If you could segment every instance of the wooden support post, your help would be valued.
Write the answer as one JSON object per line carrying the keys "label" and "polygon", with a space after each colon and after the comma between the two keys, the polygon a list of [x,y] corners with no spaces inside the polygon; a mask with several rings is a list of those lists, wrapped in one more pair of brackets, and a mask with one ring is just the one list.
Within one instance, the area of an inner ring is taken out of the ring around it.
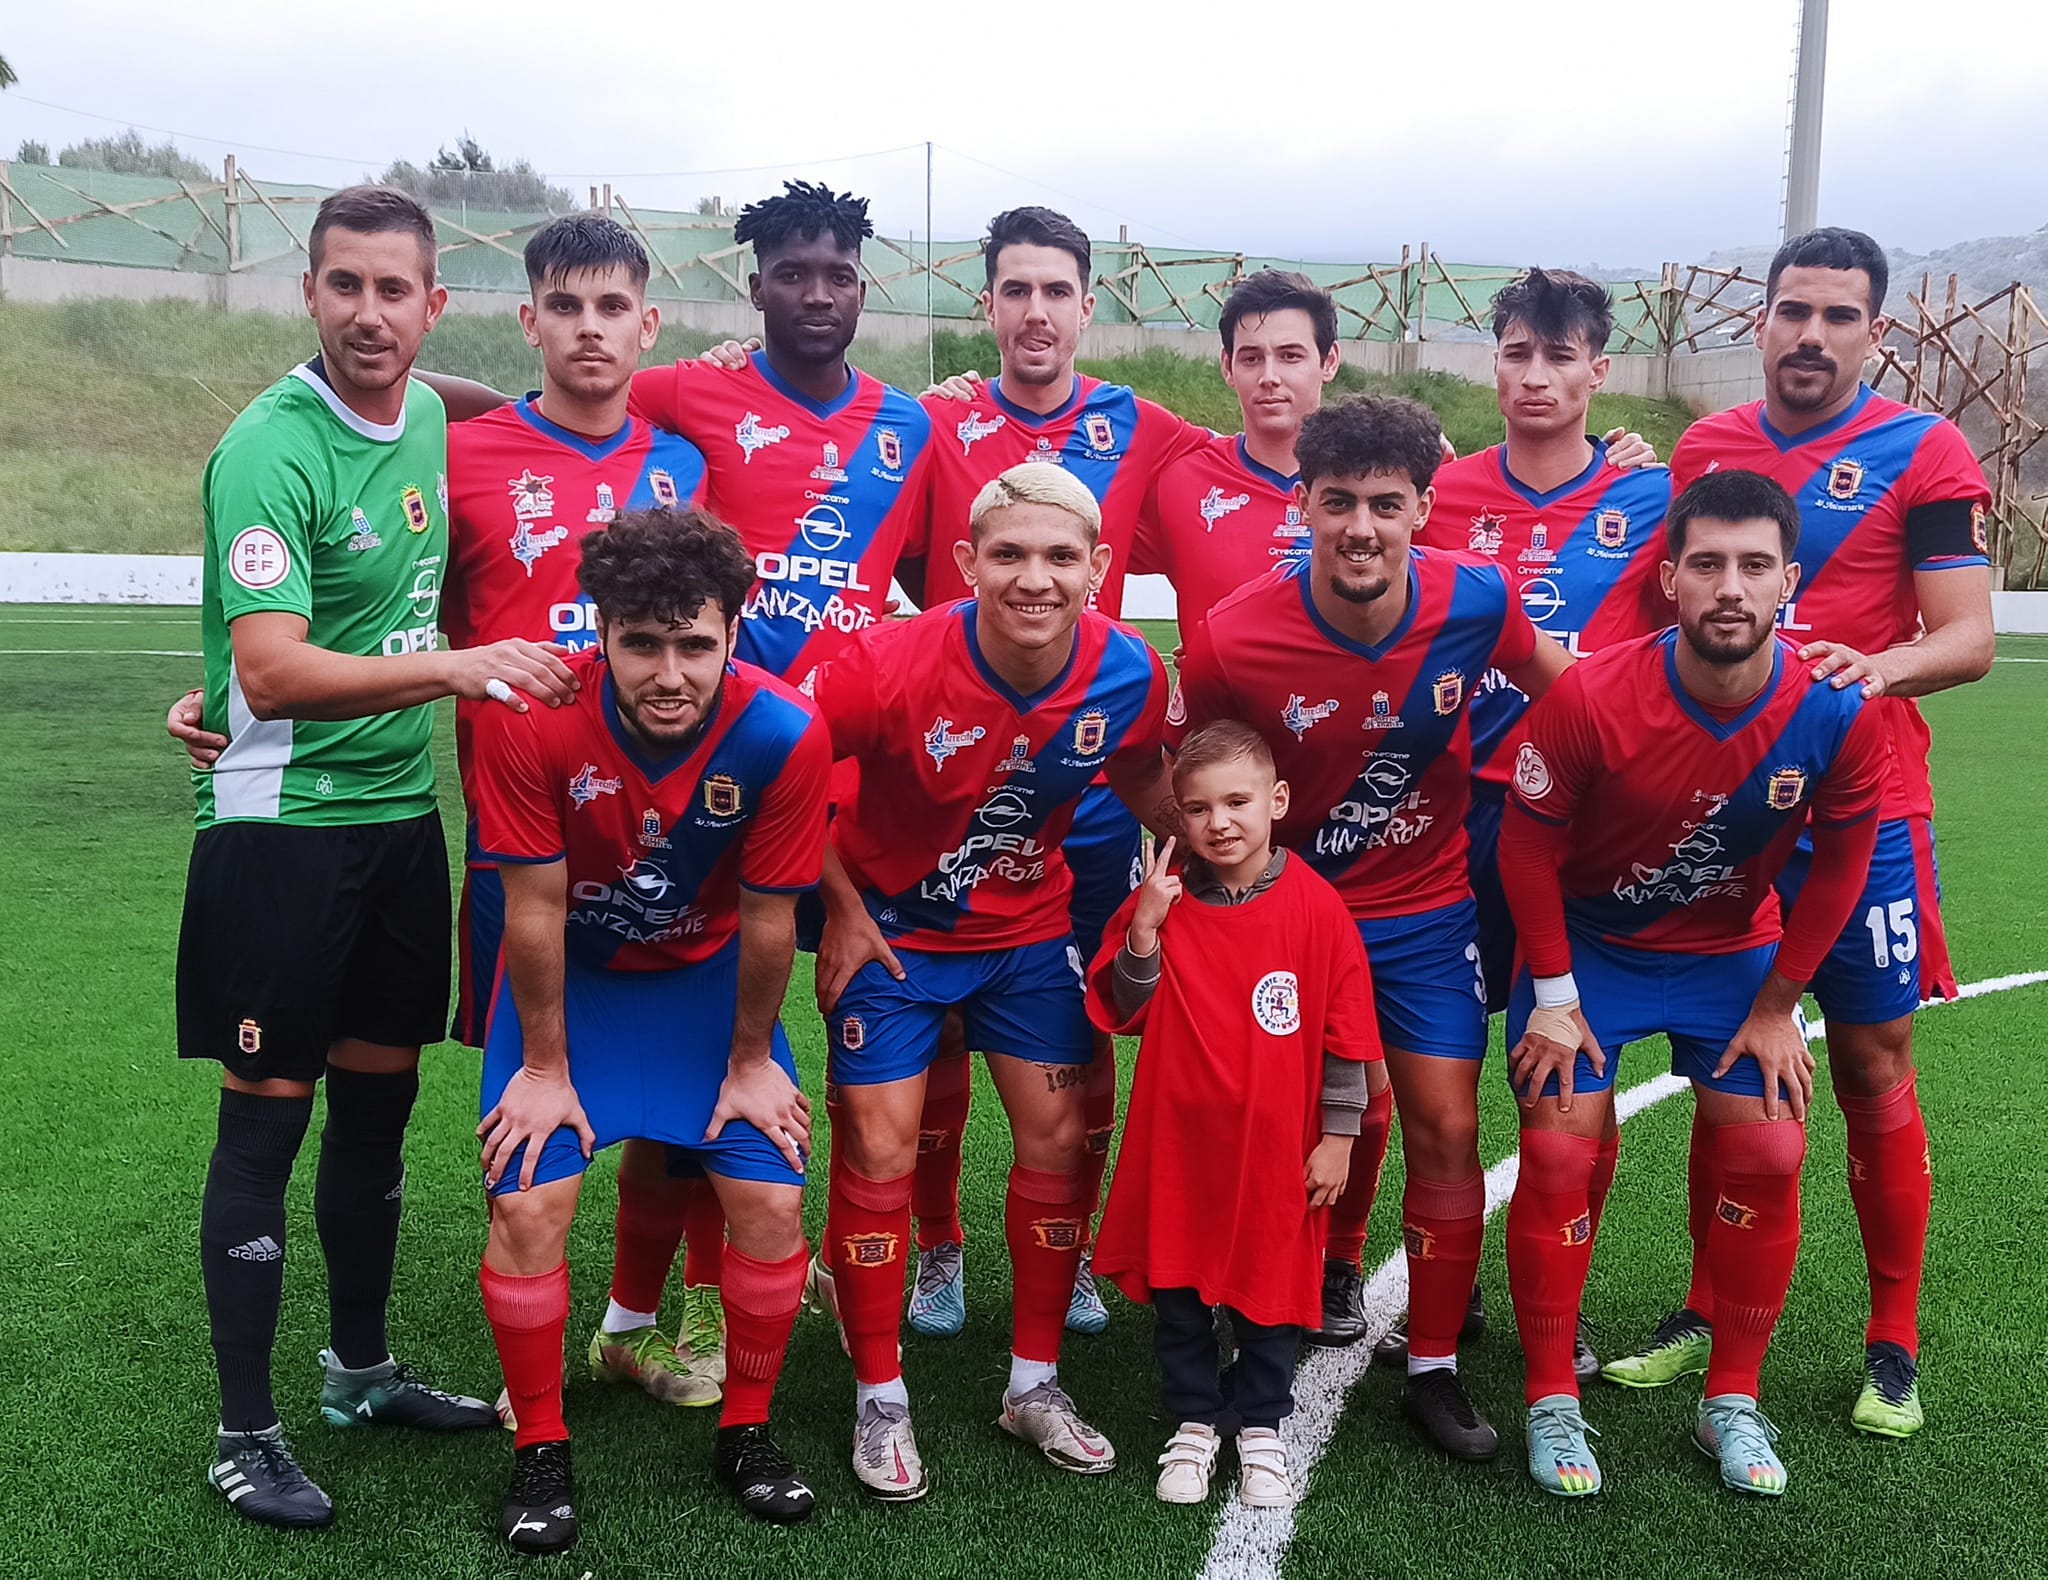
{"label": "wooden support post", "polygon": [[239,213],[239,173],[237,156],[231,154],[225,157],[223,170],[225,215],[227,231],[227,267],[230,273],[238,270],[241,259],[241,229]]}

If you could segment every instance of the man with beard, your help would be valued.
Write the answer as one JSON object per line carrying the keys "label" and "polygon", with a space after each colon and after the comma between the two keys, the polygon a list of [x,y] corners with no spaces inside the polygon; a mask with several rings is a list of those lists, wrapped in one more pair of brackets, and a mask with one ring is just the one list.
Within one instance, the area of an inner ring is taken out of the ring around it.
{"label": "man with beard", "polygon": [[[1510,1078],[1522,1110],[1521,1166],[1507,1224],[1510,1279],[1527,1365],[1529,1471],[1548,1493],[1575,1498],[1599,1492],[1602,1474],[1587,1444],[1572,1356],[1576,1316],[1597,1229],[1588,1192],[1624,1046],[1660,1032],[1671,1039],[1673,1073],[1689,1079],[1719,1168],[1705,1251],[1715,1290],[1715,1321],[1695,1439],[1732,1489],[1775,1497],[1787,1486],[1774,1429],[1758,1408],[1758,1373],[1791,1279],[1799,1241],[1799,1180],[1814,1065],[1796,1009],[1855,905],[1878,836],[1877,817],[1889,745],[1882,710],[1858,689],[1817,684],[1772,620],[1798,589],[1799,511],[1782,487],[1752,472],[1725,471],[1700,479],[1672,503],[1661,583],[1678,608],[1678,627],[1606,648],[1575,666],[1528,712],[1501,841],[1501,873],[1524,955],[1509,1007]],[[1811,822],[1809,871],[1803,894],[1784,927],[1773,883]]]}

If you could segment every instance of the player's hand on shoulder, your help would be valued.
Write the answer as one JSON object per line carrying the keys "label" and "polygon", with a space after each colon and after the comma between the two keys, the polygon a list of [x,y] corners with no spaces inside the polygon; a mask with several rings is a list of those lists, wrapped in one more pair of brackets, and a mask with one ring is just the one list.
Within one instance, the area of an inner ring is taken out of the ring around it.
{"label": "player's hand on shoulder", "polygon": [[1859,683],[1866,701],[1885,695],[1887,682],[1874,657],[1842,643],[1829,641],[1807,643],[1798,652],[1799,661],[1813,664],[1812,677],[1815,682],[1827,681],[1837,692]]}
{"label": "player's hand on shoulder", "polygon": [[581,684],[561,659],[567,648],[515,638],[452,652],[451,688],[455,695],[471,700],[496,700],[521,712],[529,711],[528,696],[556,708],[573,699]]}
{"label": "player's hand on shoulder", "polygon": [[1602,436],[1608,448],[1607,461],[1620,470],[1635,470],[1660,464],[1654,447],[1641,435],[1618,426]]}
{"label": "player's hand on shoulder", "polygon": [[810,1145],[811,1105],[804,1093],[772,1059],[762,1058],[729,1067],[704,1138],[707,1143],[717,1140],[727,1123],[742,1120],[761,1132],[780,1151],[792,1168],[802,1172]]}
{"label": "player's hand on shoulder", "polygon": [[487,1187],[496,1187],[520,1145],[526,1146],[518,1182],[521,1190],[530,1188],[546,1141],[559,1128],[568,1127],[578,1135],[585,1159],[591,1156],[596,1136],[565,1068],[554,1073],[538,1072],[523,1065],[512,1077],[493,1109],[482,1119],[475,1134],[483,1141],[482,1159]]}
{"label": "player's hand on shoulder", "polygon": [[971,369],[929,386],[923,393],[923,398],[938,397],[960,401],[972,401],[979,398],[983,392],[985,382],[979,372]]}
{"label": "player's hand on shoulder", "polygon": [[1717,1079],[1725,1076],[1744,1056],[1755,1059],[1763,1076],[1763,1099],[1766,1119],[1774,1121],[1780,1117],[1781,1086],[1794,1119],[1803,1122],[1810,1104],[1817,1065],[1801,1025],[1794,1014],[1753,1009],[1722,1056],[1713,1074]]}
{"label": "player's hand on shoulder", "polygon": [[760,349],[762,343],[758,337],[750,337],[744,341],[729,339],[718,343],[701,352],[697,360],[728,371],[740,371],[746,369],[751,353]]}
{"label": "player's hand on shoulder", "polygon": [[1347,1181],[1354,1137],[1344,1134],[1324,1134],[1308,1157],[1304,1177],[1311,1210],[1333,1205],[1343,1193]]}
{"label": "player's hand on shoulder", "polygon": [[898,982],[905,980],[907,974],[875,922],[863,908],[840,914],[829,908],[817,951],[815,974],[817,995],[821,1015],[830,1016],[835,1010],[841,994],[857,973],[870,963],[879,963]]}
{"label": "player's hand on shoulder", "polygon": [[1559,1081],[1557,1104],[1560,1112],[1571,1111],[1576,1055],[1585,1050],[1596,1075],[1605,1076],[1605,1055],[1576,1001],[1564,1007],[1534,1009],[1521,1039],[1510,1053],[1511,1079],[1519,1103],[1525,1108],[1534,1108],[1552,1075]]}
{"label": "player's hand on shoulder", "polygon": [[[1152,935],[1162,925],[1171,907],[1180,900],[1184,892],[1183,875],[1170,866],[1176,846],[1176,839],[1170,835],[1156,846],[1139,892],[1139,898],[1133,914],[1132,931]],[[1134,952],[1148,956],[1152,949],[1141,949]]]}
{"label": "player's hand on shoulder", "polygon": [[204,692],[196,687],[179,698],[167,712],[166,725],[168,734],[184,747],[195,771],[209,772],[229,743],[228,737],[203,729]]}

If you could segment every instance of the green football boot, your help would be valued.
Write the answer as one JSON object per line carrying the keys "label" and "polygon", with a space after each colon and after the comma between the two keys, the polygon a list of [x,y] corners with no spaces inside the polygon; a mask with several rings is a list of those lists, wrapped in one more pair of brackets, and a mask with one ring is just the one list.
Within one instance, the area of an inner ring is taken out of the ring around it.
{"label": "green football boot", "polygon": [[1659,1323],[1648,1345],[1638,1352],[1612,1359],[1600,1367],[1600,1375],[1609,1381],[1627,1387],[1645,1389],[1665,1386],[1687,1375],[1704,1373],[1708,1366],[1712,1335],[1710,1322],[1690,1308],[1682,1308]]}
{"label": "green football boot", "polygon": [[1909,1438],[1925,1424],[1917,1387],[1917,1361],[1900,1345],[1886,1340],[1867,1346],[1865,1361],[1866,1380],[1852,1413],[1852,1425],[1864,1432],[1897,1439]]}

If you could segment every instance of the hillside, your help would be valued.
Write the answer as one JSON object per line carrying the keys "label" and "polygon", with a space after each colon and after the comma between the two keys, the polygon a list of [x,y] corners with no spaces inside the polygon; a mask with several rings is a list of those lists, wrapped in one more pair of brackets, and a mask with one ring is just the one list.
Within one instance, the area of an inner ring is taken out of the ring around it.
{"label": "hillside", "polygon": [[[185,303],[81,300],[46,306],[0,303],[0,550],[192,553],[200,544],[199,480],[207,454],[234,414],[282,372],[317,348],[310,322],[258,314],[224,314]],[[450,315],[429,338],[421,365],[521,392],[538,384],[538,359],[511,318]],[[1191,419],[1226,431],[1238,425],[1237,407],[1214,365],[1159,350],[1082,365],[1085,371],[1133,388]],[[1503,431],[1491,389],[1432,373],[1399,380],[1372,379],[1345,369],[1341,390],[1392,389],[1430,402],[1461,452],[1499,441]],[[1596,426],[1624,424],[1643,432],[1666,456],[1688,418],[1677,405],[1604,396],[1594,405]],[[855,361],[876,375],[915,391],[926,383],[924,348],[855,346]],[[989,373],[998,364],[993,337],[941,334],[937,347],[940,376],[971,367]],[[710,338],[697,331],[666,329],[657,356],[693,356]]]}

